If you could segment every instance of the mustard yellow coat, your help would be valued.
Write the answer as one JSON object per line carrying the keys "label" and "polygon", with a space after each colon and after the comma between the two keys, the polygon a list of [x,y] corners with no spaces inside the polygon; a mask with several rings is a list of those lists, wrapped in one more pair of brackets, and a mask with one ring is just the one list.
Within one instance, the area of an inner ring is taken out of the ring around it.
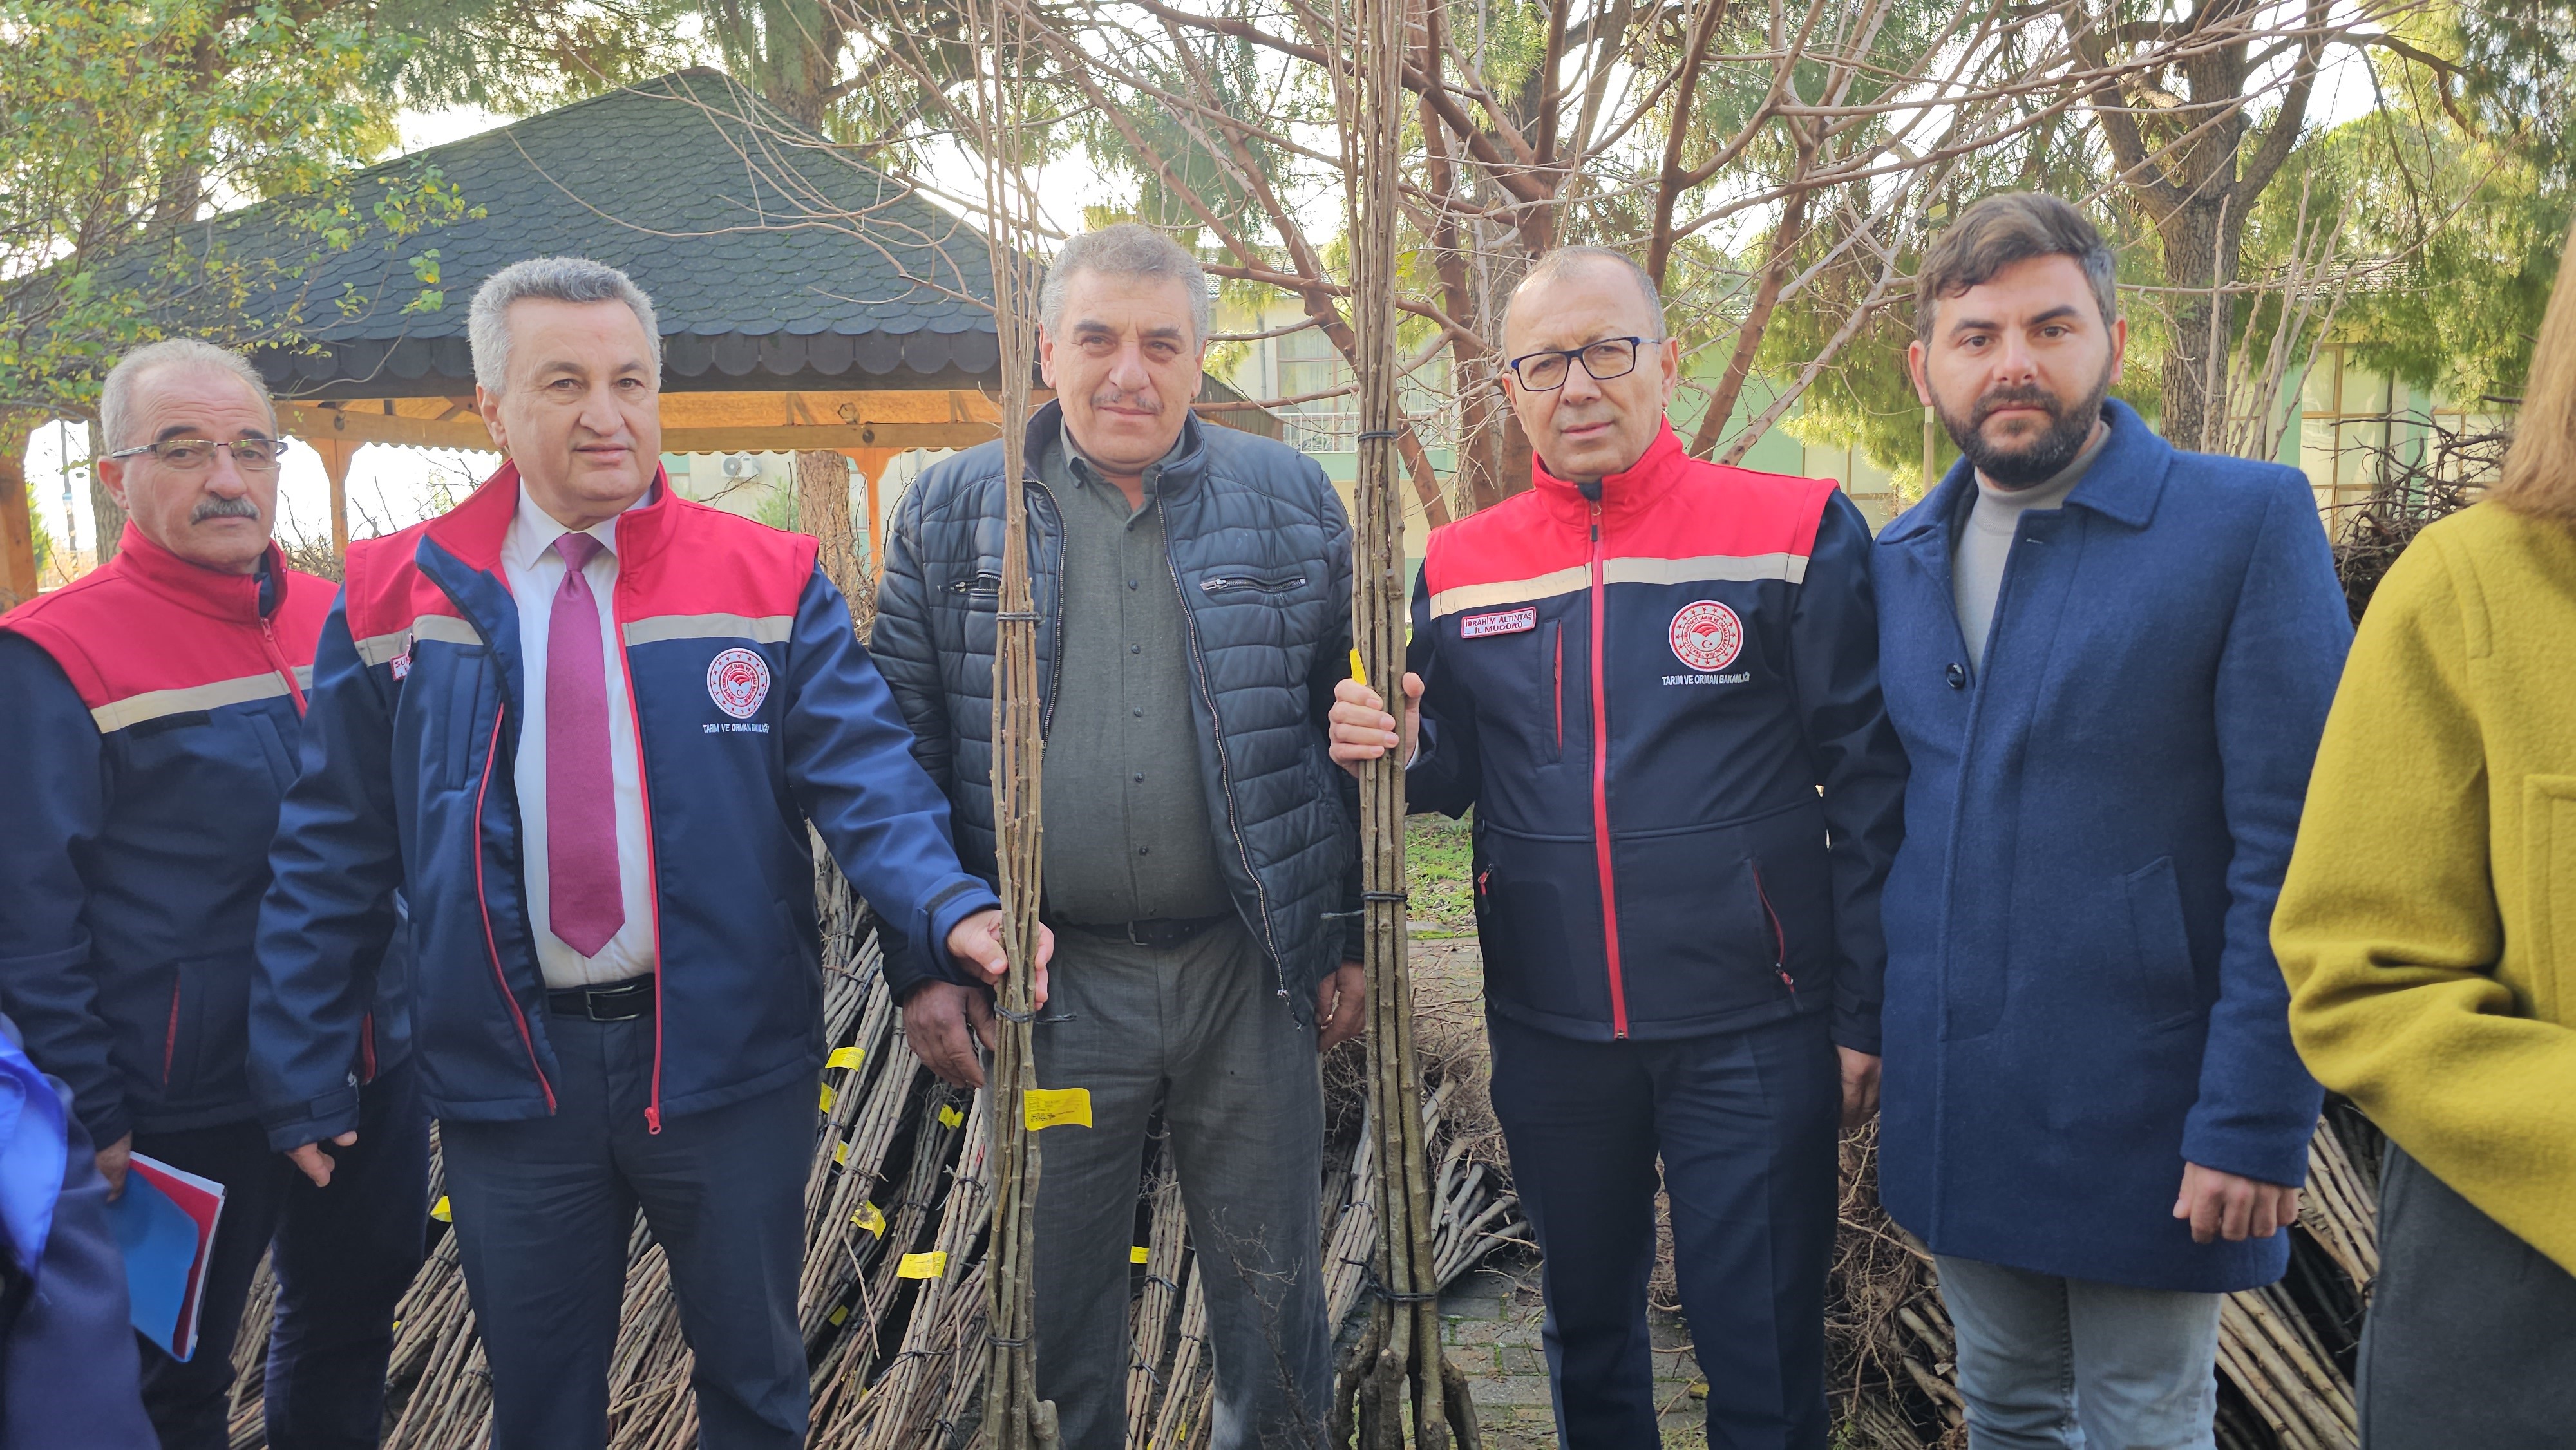
{"label": "mustard yellow coat", "polygon": [[2291,864],[2272,924],[2273,945],[2292,989],[2291,1028],[2301,1055],[2320,1082],[2353,1098],[2392,1138],[2448,1185],[2562,1266],[2576,1271],[2576,530],[2484,503],[2429,527],[2393,568],[2365,615],[2325,731]]}

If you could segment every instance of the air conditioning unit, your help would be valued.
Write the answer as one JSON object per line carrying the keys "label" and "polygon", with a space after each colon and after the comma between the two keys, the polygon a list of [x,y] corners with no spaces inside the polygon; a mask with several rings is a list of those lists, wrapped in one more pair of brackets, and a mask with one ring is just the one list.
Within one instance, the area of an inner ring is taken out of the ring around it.
{"label": "air conditioning unit", "polygon": [[720,471],[727,479],[743,479],[756,476],[759,472],[759,462],[753,455],[746,453],[725,454],[720,460]]}

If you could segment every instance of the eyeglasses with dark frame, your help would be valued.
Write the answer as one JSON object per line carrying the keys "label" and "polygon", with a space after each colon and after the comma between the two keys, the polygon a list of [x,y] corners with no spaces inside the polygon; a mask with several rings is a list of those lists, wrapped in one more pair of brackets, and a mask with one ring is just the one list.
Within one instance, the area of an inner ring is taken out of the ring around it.
{"label": "eyeglasses with dark frame", "polygon": [[191,438],[170,438],[113,452],[105,456],[116,461],[151,453],[163,465],[187,473],[210,467],[217,448],[229,450],[236,466],[246,472],[269,472],[278,470],[281,458],[291,448],[287,439],[254,438],[226,441]]}
{"label": "eyeglasses with dark frame", "polygon": [[1563,387],[1573,363],[1579,359],[1588,375],[1595,381],[1608,381],[1634,372],[1643,346],[1660,344],[1668,339],[1629,336],[1596,340],[1579,348],[1535,352],[1511,359],[1505,364],[1525,390],[1548,391]]}

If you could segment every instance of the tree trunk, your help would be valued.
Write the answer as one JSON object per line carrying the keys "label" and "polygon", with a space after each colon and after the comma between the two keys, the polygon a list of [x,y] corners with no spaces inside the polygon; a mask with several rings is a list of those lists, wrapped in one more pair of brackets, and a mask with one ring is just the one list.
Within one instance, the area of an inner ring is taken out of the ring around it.
{"label": "tree trunk", "polygon": [[2172,332],[2162,372],[2161,434],[2178,448],[2214,451],[2225,434],[2228,414],[2227,351],[2232,334],[2233,297],[2224,289],[2237,275],[2237,250],[2243,227],[2221,200],[2194,199],[2159,220],[2166,286],[2180,290],[2168,294]]}
{"label": "tree trunk", "polygon": [[826,450],[801,450],[792,455],[796,527],[818,539],[818,566],[848,600],[856,623],[864,635],[873,597],[857,547],[849,503],[851,464],[843,454]]}
{"label": "tree trunk", "polygon": [[99,424],[94,420],[88,424],[90,489],[96,542],[96,565],[103,566],[118,554],[126,521],[126,511],[112,498],[100,475],[98,461],[106,452]]}
{"label": "tree trunk", "polygon": [[41,584],[34,552],[32,506],[24,469],[25,448],[37,419],[25,412],[0,413],[0,612],[35,596]]}

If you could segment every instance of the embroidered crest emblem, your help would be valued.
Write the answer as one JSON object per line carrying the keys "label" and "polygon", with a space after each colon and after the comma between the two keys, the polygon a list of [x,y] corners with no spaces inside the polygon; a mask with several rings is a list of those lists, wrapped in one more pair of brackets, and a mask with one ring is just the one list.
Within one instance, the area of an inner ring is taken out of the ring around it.
{"label": "embroidered crest emblem", "polygon": [[770,688],[771,678],[769,665],[762,655],[750,649],[732,648],[719,653],[711,662],[707,677],[708,691],[718,708],[735,719],[747,719],[759,710]]}
{"label": "embroidered crest emblem", "polygon": [[1460,624],[1460,636],[1463,640],[1531,631],[1535,628],[1537,610],[1531,607],[1464,617]]}
{"label": "embroidered crest emblem", "polygon": [[1705,599],[1684,606],[1674,617],[1669,632],[1670,647],[1683,664],[1701,672],[1722,670],[1736,659],[1744,642],[1740,618],[1724,604]]}

